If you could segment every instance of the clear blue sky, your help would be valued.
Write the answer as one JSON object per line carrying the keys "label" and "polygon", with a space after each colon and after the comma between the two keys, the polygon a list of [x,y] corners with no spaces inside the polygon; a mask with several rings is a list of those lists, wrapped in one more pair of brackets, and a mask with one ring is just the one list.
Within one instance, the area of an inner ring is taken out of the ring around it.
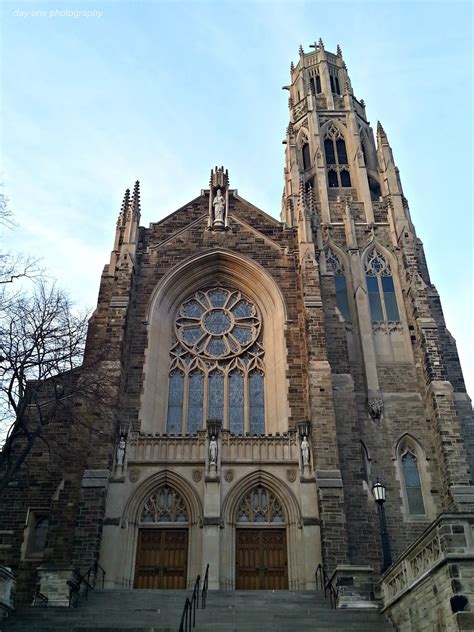
{"label": "clear blue sky", "polygon": [[95,305],[100,274],[113,243],[115,223],[124,189],[139,178],[142,185],[142,224],[157,220],[194,198],[207,185],[211,166],[223,164],[230,170],[231,185],[253,203],[278,218],[283,180],[283,138],[288,120],[287,95],[280,87],[288,83],[290,60],[297,61],[300,42],[306,48],[321,36],[330,51],[341,45],[356,96],[365,99],[372,126],[380,118],[390,139],[417,230],[425,245],[432,278],[442,297],[447,323],[458,344],[471,396],[474,392],[472,333],[473,326],[472,121],[472,8],[470,2],[229,2],[87,2],[2,2],[2,179],[20,228],[1,237],[10,247],[40,256],[50,272],[79,304]]}

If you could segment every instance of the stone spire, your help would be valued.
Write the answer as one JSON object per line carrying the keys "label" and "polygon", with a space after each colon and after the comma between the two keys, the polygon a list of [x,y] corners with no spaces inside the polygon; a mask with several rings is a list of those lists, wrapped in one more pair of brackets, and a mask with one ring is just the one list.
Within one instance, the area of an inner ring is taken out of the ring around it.
{"label": "stone spire", "polygon": [[127,188],[125,192],[117,222],[117,227],[123,227],[127,219],[130,207],[130,189]]}
{"label": "stone spire", "polygon": [[131,203],[133,218],[140,218],[141,211],[140,200],[140,184],[138,180],[135,183],[132,198],[132,203]]}
{"label": "stone spire", "polygon": [[385,131],[380,121],[377,121],[377,140],[379,145],[383,144],[385,145],[389,145],[388,139]]}

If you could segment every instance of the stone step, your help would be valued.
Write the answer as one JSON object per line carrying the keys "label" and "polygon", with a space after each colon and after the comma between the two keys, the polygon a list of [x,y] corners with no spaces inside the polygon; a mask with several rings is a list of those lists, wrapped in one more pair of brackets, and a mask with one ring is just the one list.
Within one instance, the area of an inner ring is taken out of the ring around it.
{"label": "stone step", "polygon": [[[196,632],[347,632],[385,632],[393,629],[383,617],[374,611],[331,610],[330,603],[321,592],[267,591],[209,591],[207,601],[207,608],[196,612]],[[12,617],[0,628],[2,632],[117,632],[121,630],[129,632],[176,632],[186,597],[191,597],[192,591],[126,590],[98,590],[90,592],[88,599],[82,598],[75,609],[49,607],[43,608],[24,608]]]}

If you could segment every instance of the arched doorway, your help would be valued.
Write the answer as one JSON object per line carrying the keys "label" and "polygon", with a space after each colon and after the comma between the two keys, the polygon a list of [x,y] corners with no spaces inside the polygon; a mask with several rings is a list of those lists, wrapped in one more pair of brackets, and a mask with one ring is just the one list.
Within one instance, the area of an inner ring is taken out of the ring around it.
{"label": "arched doorway", "polygon": [[238,505],[235,521],[236,526],[235,575],[235,586],[237,590],[281,590],[288,589],[288,559],[286,526],[287,522],[282,503],[274,493],[261,483],[244,495]]}
{"label": "arched doorway", "polygon": [[188,551],[189,511],[183,498],[173,487],[165,483],[150,494],[144,503],[139,516],[137,549],[135,563],[134,588],[143,589],[186,589]]}

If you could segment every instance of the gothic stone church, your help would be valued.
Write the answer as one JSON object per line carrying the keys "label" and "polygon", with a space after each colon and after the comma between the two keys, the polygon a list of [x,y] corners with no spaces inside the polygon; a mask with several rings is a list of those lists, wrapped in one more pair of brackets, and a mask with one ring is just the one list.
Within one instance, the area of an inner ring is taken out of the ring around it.
{"label": "gothic stone church", "polygon": [[[453,339],[445,325],[438,294],[430,280],[421,242],[416,235],[386,132],[379,122],[374,136],[363,101],[355,97],[341,51],[329,53],[321,41],[291,65],[281,221],[244,199],[224,167],[212,169],[208,188],[181,208],[146,228],[141,227],[139,183],[124,196],[109,264],[104,267],[97,306],[89,327],[89,345],[107,349],[108,365],[120,403],[113,420],[90,418],[102,434],[75,427],[62,429],[71,447],[66,465],[56,469],[39,448],[6,496],[1,511],[2,561],[15,570],[18,598],[30,603],[35,586],[55,604],[67,599],[67,582],[76,568],[83,572],[97,560],[106,570],[106,588],[189,588],[208,562],[211,589],[315,589],[315,570],[321,562],[329,576],[340,573],[353,588],[380,577],[382,555],[379,522],[371,487],[378,478],[387,486],[386,519],[393,560],[400,560],[384,575],[383,595],[387,608],[403,594],[416,595],[417,572],[436,574],[447,554],[472,547],[473,465],[471,408]],[[423,562],[412,563],[420,550]]]}

